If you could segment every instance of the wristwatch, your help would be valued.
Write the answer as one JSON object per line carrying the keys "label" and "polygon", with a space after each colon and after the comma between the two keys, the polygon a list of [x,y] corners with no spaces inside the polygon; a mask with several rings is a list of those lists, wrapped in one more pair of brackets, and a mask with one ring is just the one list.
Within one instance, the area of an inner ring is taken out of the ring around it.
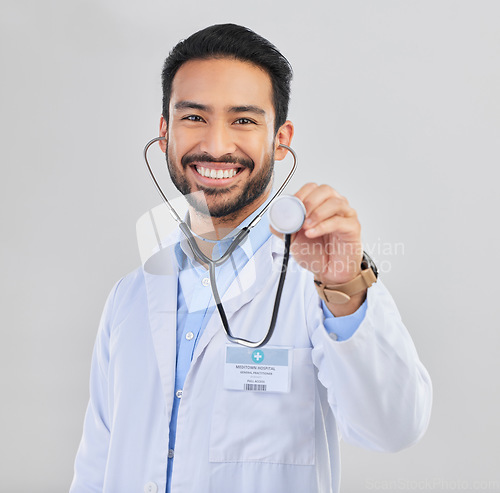
{"label": "wristwatch", "polygon": [[335,285],[326,285],[317,280],[314,280],[315,285],[319,295],[325,302],[329,302],[335,304],[343,304],[349,302],[352,296],[368,288],[375,283],[378,277],[378,271],[374,262],[366,252],[363,252],[363,256],[361,264],[361,272],[357,277],[346,283]]}

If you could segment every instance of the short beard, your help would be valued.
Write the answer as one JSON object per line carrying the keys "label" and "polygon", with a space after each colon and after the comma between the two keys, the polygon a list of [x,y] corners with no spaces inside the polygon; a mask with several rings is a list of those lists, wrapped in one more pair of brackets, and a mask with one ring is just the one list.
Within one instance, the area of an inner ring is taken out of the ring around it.
{"label": "short beard", "polygon": [[[271,152],[266,158],[261,169],[253,177],[251,176],[240,194],[232,200],[228,199],[219,204],[214,204],[208,207],[208,211],[211,217],[217,218],[229,221],[242,209],[257,200],[266,190],[273,177],[274,161],[274,156]],[[177,189],[185,196],[189,204],[200,214],[206,215],[208,205],[203,201],[197,200],[195,192],[202,192],[207,196],[226,195],[235,187],[231,187],[222,190],[218,188],[205,187],[198,185],[196,190],[192,190],[188,181],[185,177],[185,174],[181,174],[171,163],[167,143],[166,153],[165,153],[167,164],[172,181]],[[226,158],[217,160],[209,156],[203,156],[203,160],[210,162],[220,162],[240,164],[247,168],[252,172],[255,168],[254,162],[250,160],[243,160],[229,156]],[[185,172],[189,163],[200,160],[200,156],[192,156],[186,155],[181,160],[181,165]]]}

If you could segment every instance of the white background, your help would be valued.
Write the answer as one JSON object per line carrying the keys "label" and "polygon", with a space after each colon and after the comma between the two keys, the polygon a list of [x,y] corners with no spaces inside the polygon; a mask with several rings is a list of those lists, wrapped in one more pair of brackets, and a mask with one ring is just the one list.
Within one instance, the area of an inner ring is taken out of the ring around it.
{"label": "white background", "polygon": [[156,135],[161,108],[160,74],[163,60],[176,42],[208,24],[229,22],[244,24],[271,40],[289,59],[295,70],[290,117],[296,125],[295,147],[302,166],[288,189],[293,193],[306,181],[332,184],[357,209],[363,226],[363,238],[377,260],[434,383],[434,410],[428,433],[416,447],[391,456],[343,446],[343,492],[425,490],[500,491],[500,435],[498,286],[500,122],[500,5],[499,1],[431,0],[365,0],[288,2],[215,0],[209,2],[34,0],[2,1],[0,14],[1,86],[0,280],[1,492],[59,493],[68,489],[86,407],[91,352],[103,303],[114,282],[140,264],[135,235],[135,220],[160,201],[146,173],[141,154],[144,143]]}

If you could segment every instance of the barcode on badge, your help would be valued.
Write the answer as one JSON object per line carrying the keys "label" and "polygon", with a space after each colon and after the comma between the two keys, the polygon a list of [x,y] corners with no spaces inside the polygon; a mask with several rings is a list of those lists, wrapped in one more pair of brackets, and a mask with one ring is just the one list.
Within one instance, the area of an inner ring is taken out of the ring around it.
{"label": "barcode on badge", "polygon": [[244,384],[244,390],[251,391],[266,391],[267,389],[267,385],[263,384],[250,384],[246,383],[248,384]]}

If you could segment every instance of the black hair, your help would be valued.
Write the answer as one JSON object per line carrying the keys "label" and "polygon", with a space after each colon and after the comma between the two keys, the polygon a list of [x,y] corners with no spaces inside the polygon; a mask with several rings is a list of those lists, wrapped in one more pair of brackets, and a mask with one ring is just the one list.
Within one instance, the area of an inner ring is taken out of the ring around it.
{"label": "black hair", "polygon": [[169,113],[169,105],[173,80],[178,70],[185,62],[195,59],[224,58],[232,58],[253,63],[266,71],[271,79],[273,94],[273,102],[275,113],[275,133],[286,120],[287,116],[290,97],[290,85],[292,77],[292,69],[290,64],[274,45],[267,40],[246,27],[233,24],[221,24],[210,26],[195,33],[186,39],[178,43],[171,51],[164,63],[162,74],[163,106],[163,117],[168,123]]}

